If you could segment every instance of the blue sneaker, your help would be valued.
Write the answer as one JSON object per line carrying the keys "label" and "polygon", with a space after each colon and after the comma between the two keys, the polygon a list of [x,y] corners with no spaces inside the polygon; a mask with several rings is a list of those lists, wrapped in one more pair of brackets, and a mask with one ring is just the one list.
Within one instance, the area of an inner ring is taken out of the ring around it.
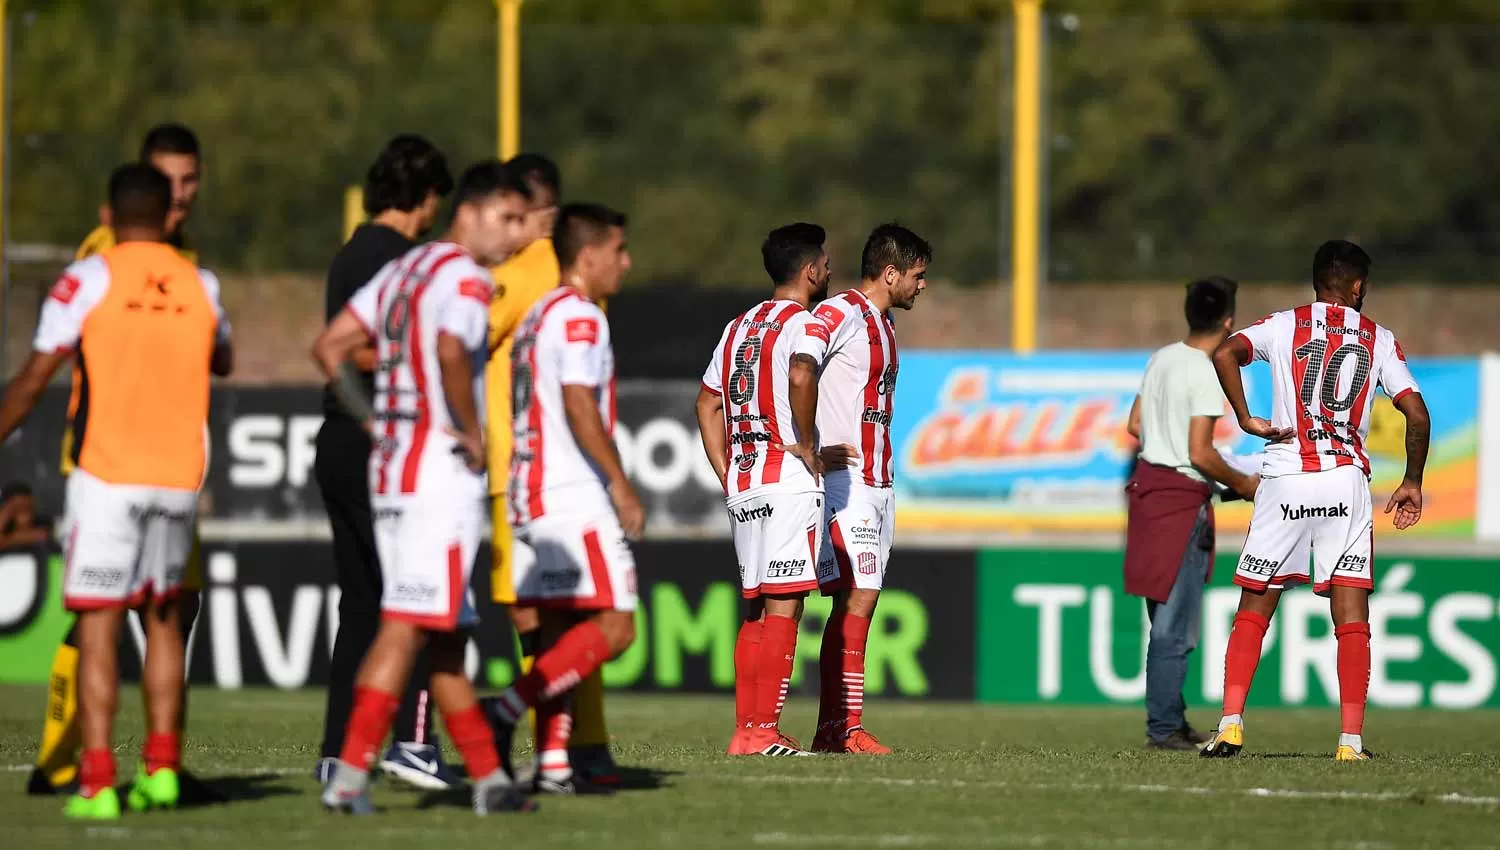
{"label": "blue sneaker", "polygon": [[337,767],[337,758],[323,757],[318,760],[313,773],[314,778],[320,786],[326,787],[331,780]]}
{"label": "blue sneaker", "polygon": [[436,745],[398,742],[393,744],[380,761],[379,767],[383,773],[421,790],[438,791],[459,787],[463,784],[462,778],[451,768],[444,763]]}

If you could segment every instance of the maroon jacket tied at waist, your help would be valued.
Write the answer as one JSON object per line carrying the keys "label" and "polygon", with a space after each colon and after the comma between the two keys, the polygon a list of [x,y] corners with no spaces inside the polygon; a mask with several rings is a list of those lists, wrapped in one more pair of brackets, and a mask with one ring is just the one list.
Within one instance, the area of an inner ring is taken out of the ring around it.
{"label": "maroon jacket tied at waist", "polygon": [[[1194,480],[1171,468],[1142,461],[1138,463],[1126,486],[1128,502],[1128,519],[1124,571],[1126,593],[1162,603],[1168,599],[1189,545],[1197,545],[1211,551],[1214,547],[1214,517],[1212,505],[1213,488],[1207,483]],[[1207,504],[1207,525],[1205,534],[1198,540],[1190,540],[1199,512]]]}

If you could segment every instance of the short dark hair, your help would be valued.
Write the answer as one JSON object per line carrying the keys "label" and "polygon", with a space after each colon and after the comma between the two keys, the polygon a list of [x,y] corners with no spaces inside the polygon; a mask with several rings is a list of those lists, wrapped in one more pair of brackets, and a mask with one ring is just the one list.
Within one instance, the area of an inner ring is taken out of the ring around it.
{"label": "short dark hair", "polygon": [[774,284],[779,286],[793,280],[800,271],[823,255],[826,233],[824,228],[815,224],[800,222],[781,226],[769,232],[761,247],[764,268]]}
{"label": "short dark hair", "polygon": [[552,239],[560,267],[568,268],[576,261],[583,248],[603,242],[612,227],[626,228],[627,215],[600,204],[588,203],[570,203],[561,207],[553,229]]}
{"label": "short dark hair", "polygon": [[1313,283],[1316,291],[1323,292],[1350,286],[1357,281],[1368,280],[1371,258],[1360,246],[1345,240],[1330,240],[1320,245],[1315,254],[1313,268]]}
{"label": "short dark hair", "polygon": [[893,266],[900,272],[906,272],[919,263],[928,264],[932,257],[932,249],[929,243],[909,229],[897,223],[892,222],[879,225],[871,232],[863,248],[861,258],[861,275],[863,279],[872,280],[879,276],[887,266]]}
{"label": "short dark hair", "polygon": [[149,161],[152,156],[161,153],[198,156],[200,152],[198,139],[191,129],[181,124],[167,123],[154,126],[148,130],[141,144],[139,159],[143,162]]}
{"label": "short dark hair", "polygon": [[1212,330],[1226,319],[1234,315],[1238,283],[1234,280],[1223,276],[1212,276],[1188,283],[1184,307],[1184,313],[1191,332],[1200,333]]}
{"label": "short dark hair", "polygon": [[511,158],[506,164],[524,179],[533,192],[540,188],[549,191],[555,199],[561,196],[560,174],[557,165],[549,158],[539,153],[523,152]]}
{"label": "short dark hair", "polygon": [[420,206],[432,192],[442,198],[453,190],[453,180],[445,158],[439,149],[424,137],[412,134],[403,134],[388,140],[366,173],[363,203],[367,215],[374,216],[391,209],[409,212]]}
{"label": "short dark hair", "polygon": [[171,181],[158,169],[146,163],[129,163],[117,167],[111,174],[108,185],[108,201],[114,227],[164,227],[172,201]]}

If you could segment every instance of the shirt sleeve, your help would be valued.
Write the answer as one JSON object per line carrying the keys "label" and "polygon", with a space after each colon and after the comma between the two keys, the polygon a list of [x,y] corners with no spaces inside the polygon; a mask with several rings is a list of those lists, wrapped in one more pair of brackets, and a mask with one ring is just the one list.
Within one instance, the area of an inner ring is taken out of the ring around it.
{"label": "shirt sleeve", "polygon": [[215,274],[205,269],[199,268],[199,274],[216,315],[217,323],[215,342],[216,346],[222,346],[230,343],[232,336],[232,327],[222,304],[220,281]]}
{"label": "shirt sleeve", "polygon": [[1262,361],[1269,360],[1271,347],[1274,339],[1277,314],[1272,314],[1237,332],[1233,335],[1243,337],[1251,346],[1251,361],[1257,360]]}
{"label": "shirt sleeve", "polygon": [[441,308],[438,315],[438,329],[460,339],[466,348],[472,351],[486,346],[489,329],[489,311],[493,289],[493,284],[489,276],[477,271],[460,279]]}
{"label": "shirt sleeve", "polygon": [[379,322],[378,311],[379,307],[378,298],[379,286],[373,281],[361,287],[345,302],[344,310],[353,316],[364,328],[366,332],[372,339],[377,336],[376,329]]}
{"label": "shirt sleeve", "polygon": [[103,298],[109,287],[108,267],[96,256],[69,265],[53,286],[44,302],[32,346],[38,352],[50,354],[76,348],[80,340],[84,322],[90,312]]}
{"label": "shirt sleeve", "polygon": [[1411,373],[1403,351],[1399,343],[1392,334],[1390,338],[1391,349],[1382,362],[1378,379],[1380,388],[1395,402],[1410,392],[1421,392]]}
{"label": "shirt sleeve", "polygon": [[1191,416],[1201,416],[1218,417],[1224,414],[1227,401],[1218,380],[1216,373],[1210,363],[1204,362],[1201,367],[1193,370],[1189,391],[1189,410]]}
{"label": "shirt sleeve", "polygon": [[714,348],[713,352],[701,380],[703,388],[715,395],[723,395],[722,381],[723,375],[723,356],[725,344],[735,324],[731,323],[725,329]]}
{"label": "shirt sleeve", "polygon": [[603,314],[595,305],[589,304],[582,309],[572,310],[557,318],[559,325],[549,331],[558,335],[561,345],[561,382],[563,386],[572,385],[598,387],[606,382],[606,355],[609,345],[608,327]]}
{"label": "shirt sleeve", "polygon": [[810,312],[793,317],[790,323],[791,327],[787,329],[793,336],[792,356],[805,355],[812,357],[820,368],[828,355],[831,333],[826,323],[814,318]]}

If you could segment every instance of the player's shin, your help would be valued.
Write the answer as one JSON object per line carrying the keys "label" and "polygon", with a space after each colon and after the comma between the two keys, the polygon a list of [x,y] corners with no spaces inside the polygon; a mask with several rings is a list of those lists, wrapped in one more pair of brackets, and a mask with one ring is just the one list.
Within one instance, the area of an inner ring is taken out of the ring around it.
{"label": "player's shin", "polygon": [[1269,618],[1254,611],[1241,611],[1235,617],[1227,646],[1225,660],[1225,682],[1223,714],[1226,721],[1240,722],[1255,672],[1261,655],[1263,639],[1269,627]]}
{"label": "player's shin", "polygon": [[751,725],[753,720],[758,658],[762,636],[762,620],[750,619],[743,622],[738,634],[734,652],[735,682],[736,729],[744,729]]}
{"label": "player's shin", "polygon": [[1366,710],[1371,665],[1370,632],[1369,623],[1354,622],[1336,626],[1335,633],[1337,644],[1337,667],[1340,692],[1341,726],[1340,748],[1349,747],[1355,753],[1363,753],[1362,728]]}
{"label": "player's shin", "polygon": [[539,703],[536,708],[538,734],[536,748],[537,757],[536,761],[537,775],[543,779],[558,781],[568,779],[572,773],[568,751],[573,725],[573,694],[565,693],[557,697]]}
{"label": "player's shin", "polygon": [[179,792],[176,773],[180,766],[181,741],[179,719],[185,676],[185,659],[179,607],[174,601],[153,602],[142,613],[142,620],[145,627],[147,646],[142,678],[147,702],[148,733],[142,752],[143,774],[137,778],[131,797],[132,808],[138,810],[176,805]]}
{"label": "player's shin", "polygon": [[760,734],[777,732],[791,676],[793,670],[798,621],[794,618],[768,612],[764,620],[760,650],[752,722]]}
{"label": "player's shin", "polygon": [[118,683],[117,640],[123,617],[122,609],[101,609],[80,614],[78,621],[80,657],[78,685],[79,706],[78,711],[82,743],[80,767],[80,795],[88,799],[104,789],[112,789],[115,779],[115,762],[110,742],[114,715],[117,707]]}
{"label": "player's shin", "polygon": [[514,724],[528,708],[555,697],[569,690],[585,677],[601,667],[611,656],[611,643],[598,623],[591,620],[579,623],[571,628],[549,649],[542,653],[531,670],[495,700],[495,709],[504,720]]}

